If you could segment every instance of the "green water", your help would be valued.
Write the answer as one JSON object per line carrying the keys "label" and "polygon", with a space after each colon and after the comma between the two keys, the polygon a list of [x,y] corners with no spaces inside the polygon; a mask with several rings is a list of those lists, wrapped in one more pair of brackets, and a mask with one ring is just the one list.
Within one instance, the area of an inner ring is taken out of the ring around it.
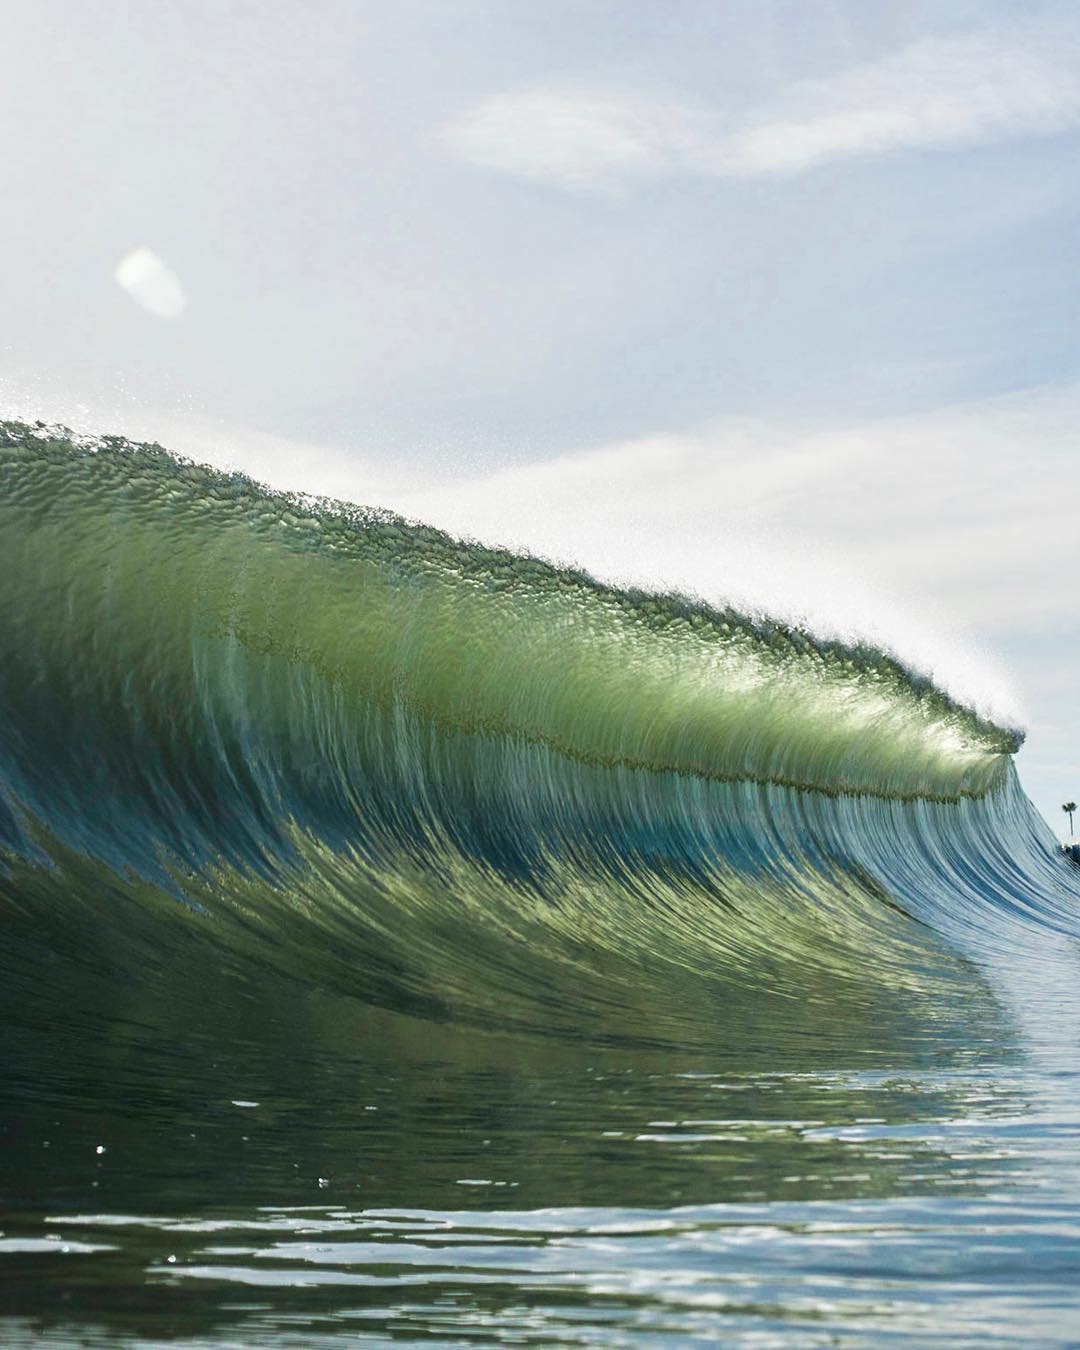
{"label": "green water", "polygon": [[1024,796],[1011,757],[1022,737],[963,706],[896,655],[675,596],[607,588],[581,572],[479,546],[376,511],[288,497],[117,439],[79,445],[59,429],[0,425],[0,1344],[83,1345],[909,1345],[1080,1345],[1080,879]]}
{"label": "green water", "polygon": [[681,1345],[1071,1344],[1080,1324],[1080,1094],[1076,951],[1063,944],[995,992],[973,972],[935,1020],[912,1020],[903,1000],[883,998],[857,1018],[849,1005],[808,1011],[785,1026],[717,1026],[715,1048],[686,1053],[473,1033],[374,1009],[243,971],[202,970],[196,953],[168,973],[101,976],[92,952],[65,954],[67,986],[32,1000],[58,959],[43,947],[37,970],[24,949],[26,986],[5,991],[3,1048],[9,1069],[2,1097],[2,1333],[5,1343],[145,1344]]}

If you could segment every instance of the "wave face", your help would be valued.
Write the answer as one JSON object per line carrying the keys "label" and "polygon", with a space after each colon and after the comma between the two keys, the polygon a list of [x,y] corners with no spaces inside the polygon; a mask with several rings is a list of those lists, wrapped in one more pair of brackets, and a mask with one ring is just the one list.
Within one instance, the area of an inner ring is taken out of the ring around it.
{"label": "wave face", "polygon": [[[1065,882],[1010,764],[1021,735],[987,722],[885,653],[672,596],[604,587],[585,574],[462,540],[382,512],[282,494],[114,437],[79,445],[64,432],[6,423],[0,436],[0,601],[6,638],[0,664],[0,841],[14,894],[55,917],[88,894],[120,893],[153,951],[211,932],[220,951],[365,1001],[447,1019],[548,1032],[685,1041],[751,990],[773,1018],[805,1004],[879,1001],[890,988],[917,1001],[937,979],[957,978],[955,950],[987,939],[1013,913],[1058,923]],[[116,922],[107,912],[94,919],[98,944]]]}
{"label": "wave face", "polygon": [[82,445],[60,430],[6,424],[0,430],[0,1188],[0,1338],[7,1344],[450,1344],[656,1345],[674,1338],[741,1345],[1072,1343],[1080,1283],[1078,877],[1020,790],[1012,761],[1019,733],[991,724],[885,653],[667,595],[614,589],[533,558],[484,548],[381,512],[287,496],[113,437]]}

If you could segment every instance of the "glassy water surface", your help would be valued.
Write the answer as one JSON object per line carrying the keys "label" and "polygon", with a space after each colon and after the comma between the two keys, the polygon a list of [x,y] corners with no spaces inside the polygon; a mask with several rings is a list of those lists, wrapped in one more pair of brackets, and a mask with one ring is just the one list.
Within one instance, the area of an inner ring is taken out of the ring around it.
{"label": "glassy water surface", "polygon": [[[1045,966],[1011,1011],[972,978],[970,1040],[951,1046],[889,1043],[888,1025],[857,1027],[827,1055],[807,1055],[805,1035],[763,1053],[736,1043],[696,1052],[574,1045],[462,1032],[280,986],[271,997],[218,978],[185,982],[185,998],[168,1006],[81,1009],[78,986],[57,995],[74,1019],[89,1017],[74,1057],[53,1055],[60,1006],[43,1026],[15,1032],[20,1068],[4,1087],[3,1335],[7,1342],[187,1341],[198,1344],[380,1343],[605,1345],[704,1342],[743,1344],[1070,1344],[1080,1319],[1080,1080],[1076,1051],[1076,961],[1068,954],[1051,989]],[[1025,1040],[1023,1021],[1056,1025],[1053,1035]],[[8,1048],[20,1010],[5,1006]]]}

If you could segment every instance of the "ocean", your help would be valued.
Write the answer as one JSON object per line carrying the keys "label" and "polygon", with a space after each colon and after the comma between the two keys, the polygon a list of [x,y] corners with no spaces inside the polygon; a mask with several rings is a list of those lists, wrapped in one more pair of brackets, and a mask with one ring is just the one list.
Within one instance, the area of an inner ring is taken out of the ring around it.
{"label": "ocean", "polygon": [[55,1345],[1056,1346],[1080,1344],[1080,876],[1024,794],[1013,760],[1023,733],[989,720],[895,653],[676,594],[618,588],[581,571],[457,537],[382,510],[286,494],[117,437],[77,438],[59,428],[0,423],[0,1342]]}

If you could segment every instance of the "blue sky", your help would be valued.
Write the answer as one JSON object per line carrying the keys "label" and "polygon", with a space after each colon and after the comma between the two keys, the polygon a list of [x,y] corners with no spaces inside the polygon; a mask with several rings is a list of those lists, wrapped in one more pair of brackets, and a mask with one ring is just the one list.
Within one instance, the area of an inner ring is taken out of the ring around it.
{"label": "blue sky", "polygon": [[1080,412],[1080,10],[1073,4],[653,0],[456,0],[313,4],[8,0],[0,25],[7,61],[0,103],[7,172],[0,231],[0,408],[158,438],[282,484],[387,504],[454,527],[576,558],[616,577],[643,577],[810,617],[820,626],[868,631],[1003,716],[1023,715],[1031,734],[1020,765],[1029,790],[1056,825],[1061,799],[1077,795],[1076,473]]}

